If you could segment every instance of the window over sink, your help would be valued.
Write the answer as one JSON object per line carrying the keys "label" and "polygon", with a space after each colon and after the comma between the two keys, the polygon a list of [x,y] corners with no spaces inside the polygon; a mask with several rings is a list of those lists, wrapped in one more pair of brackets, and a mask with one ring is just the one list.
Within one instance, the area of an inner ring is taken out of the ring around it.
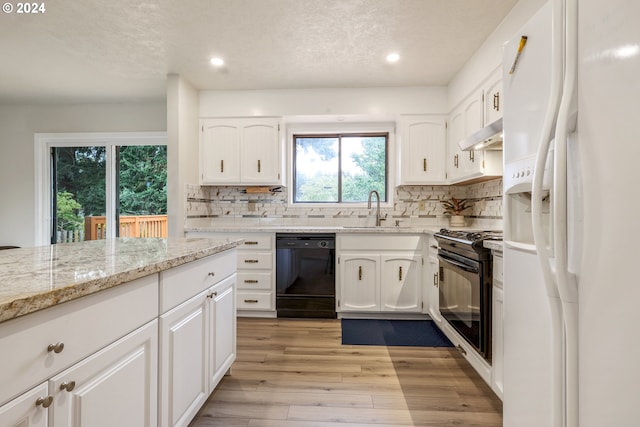
{"label": "window over sink", "polygon": [[359,203],[366,202],[370,191],[375,190],[379,193],[381,201],[387,202],[388,198],[388,164],[389,132],[372,133],[299,134],[293,134],[293,203]]}

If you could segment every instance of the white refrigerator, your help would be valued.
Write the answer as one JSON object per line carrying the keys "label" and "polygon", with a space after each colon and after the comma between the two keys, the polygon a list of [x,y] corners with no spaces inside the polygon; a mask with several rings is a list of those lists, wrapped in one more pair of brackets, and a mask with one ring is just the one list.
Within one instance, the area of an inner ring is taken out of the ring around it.
{"label": "white refrigerator", "polygon": [[504,200],[505,204],[504,279],[504,427],[546,426],[553,427],[640,426],[640,337],[636,325],[640,325],[640,258],[635,244],[640,241],[640,229],[634,223],[640,216],[640,24],[640,0],[551,0],[506,44],[503,52],[505,105],[504,112]]}

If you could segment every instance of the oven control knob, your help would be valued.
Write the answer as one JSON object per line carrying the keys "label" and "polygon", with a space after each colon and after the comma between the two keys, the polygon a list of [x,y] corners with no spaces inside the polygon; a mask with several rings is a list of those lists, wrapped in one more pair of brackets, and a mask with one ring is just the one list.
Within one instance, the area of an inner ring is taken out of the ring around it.
{"label": "oven control knob", "polygon": [[327,247],[328,243],[325,241],[320,241],[319,244],[319,246],[323,248]]}

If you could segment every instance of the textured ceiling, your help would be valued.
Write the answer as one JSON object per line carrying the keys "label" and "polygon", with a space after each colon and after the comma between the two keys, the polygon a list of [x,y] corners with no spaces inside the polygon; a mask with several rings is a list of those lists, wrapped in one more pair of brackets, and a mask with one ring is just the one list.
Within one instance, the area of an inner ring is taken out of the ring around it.
{"label": "textured ceiling", "polygon": [[[26,15],[1,13],[0,18],[0,102],[31,101],[103,101],[164,99],[167,73],[180,74],[199,89],[275,89],[446,85],[505,16],[517,0],[156,0],[141,1],[121,0],[52,0],[45,2],[46,13]],[[213,55],[223,56],[227,64],[220,70],[213,69],[208,62]],[[401,54],[401,60],[392,66],[383,60],[392,50]]]}

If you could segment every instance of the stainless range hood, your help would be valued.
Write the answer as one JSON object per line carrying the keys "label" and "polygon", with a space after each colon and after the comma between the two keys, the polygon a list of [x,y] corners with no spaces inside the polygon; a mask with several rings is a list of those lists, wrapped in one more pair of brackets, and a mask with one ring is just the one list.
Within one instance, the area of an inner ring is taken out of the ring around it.
{"label": "stainless range hood", "polygon": [[503,120],[500,118],[461,141],[458,144],[461,150],[465,151],[472,150],[502,150],[502,144],[503,140],[502,136],[503,126]]}

